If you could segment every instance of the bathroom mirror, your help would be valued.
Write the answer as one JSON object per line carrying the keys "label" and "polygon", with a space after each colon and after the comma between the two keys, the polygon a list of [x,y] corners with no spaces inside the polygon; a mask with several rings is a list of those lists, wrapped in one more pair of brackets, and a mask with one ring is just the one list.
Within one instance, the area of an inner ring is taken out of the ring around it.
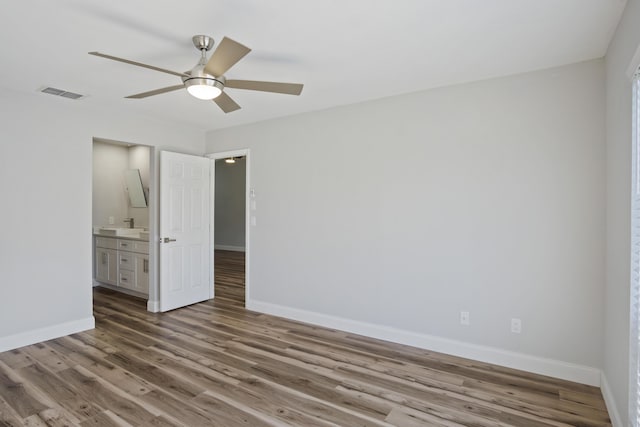
{"label": "bathroom mirror", "polygon": [[143,188],[139,169],[131,169],[124,172],[126,185],[131,207],[138,208],[142,208],[147,207],[146,195]]}

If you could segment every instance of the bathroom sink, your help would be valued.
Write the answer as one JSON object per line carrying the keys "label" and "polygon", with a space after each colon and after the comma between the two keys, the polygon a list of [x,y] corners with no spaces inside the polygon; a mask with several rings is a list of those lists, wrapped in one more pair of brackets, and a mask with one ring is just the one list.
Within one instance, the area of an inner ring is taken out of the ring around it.
{"label": "bathroom sink", "polygon": [[101,227],[98,231],[101,235],[120,236],[130,236],[134,235],[136,236],[143,232],[145,228],[129,228],[107,227]]}

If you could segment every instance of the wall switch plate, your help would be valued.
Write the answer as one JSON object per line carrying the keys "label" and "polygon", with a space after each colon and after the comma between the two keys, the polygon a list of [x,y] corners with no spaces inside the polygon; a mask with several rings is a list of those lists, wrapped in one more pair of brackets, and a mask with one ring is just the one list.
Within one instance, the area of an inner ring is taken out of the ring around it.
{"label": "wall switch plate", "polygon": [[251,216],[250,219],[251,226],[256,226],[256,218],[255,216]]}
{"label": "wall switch plate", "polygon": [[521,319],[516,318],[512,318],[511,321],[511,332],[513,333],[517,333],[517,334],[521,333],[522,329]]}
{"label": "wall switch plate", "polygon": [[463,325],[469,325],[470,323],[470,315],[468,311],[461,311],[460,314],[460,324]]}
{"label": "wall switch plate", "polygon": [[115,218],[113,216],[109,216],[108,219],[108,224],[110,225],[114,225],[115,223]]}

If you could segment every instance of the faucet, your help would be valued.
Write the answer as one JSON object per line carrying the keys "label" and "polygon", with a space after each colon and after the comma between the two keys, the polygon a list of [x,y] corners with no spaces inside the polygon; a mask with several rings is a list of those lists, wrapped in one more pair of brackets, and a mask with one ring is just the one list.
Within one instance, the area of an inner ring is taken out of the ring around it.
{"label": "faucet", "polygon": [[128,222],[129,224],[129,228],[134,228],[134,218],[132,217],[130,218],[126,218],[122,221],[124,222]]}

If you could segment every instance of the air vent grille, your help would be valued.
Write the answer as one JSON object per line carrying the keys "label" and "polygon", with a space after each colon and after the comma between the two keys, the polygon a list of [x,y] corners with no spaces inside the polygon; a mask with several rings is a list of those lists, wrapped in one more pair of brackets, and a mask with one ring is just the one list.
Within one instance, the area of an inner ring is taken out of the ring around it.
{"label": "air vent grille", "polygon": [[83,95],[51,87],[47,87],[43,89],[42,88],[41,92],[57,96],[59,96],[71,99],[78,99],[83,97]]}

